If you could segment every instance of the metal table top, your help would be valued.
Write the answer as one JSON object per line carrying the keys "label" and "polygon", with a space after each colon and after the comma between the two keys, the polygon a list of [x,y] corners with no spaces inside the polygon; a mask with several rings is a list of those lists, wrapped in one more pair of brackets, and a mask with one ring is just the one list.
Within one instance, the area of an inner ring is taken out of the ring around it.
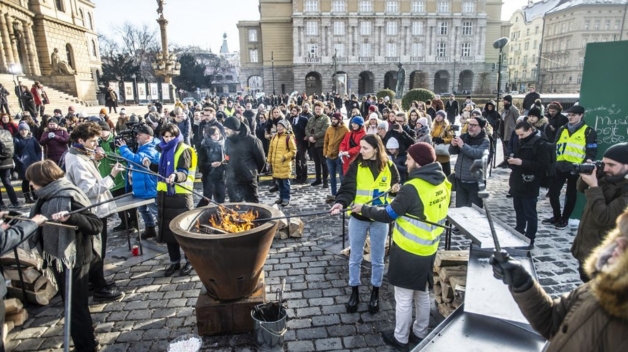
{"label": "metal table top", "polygon": [[[466,236],[483,249],[490,249],[495,248],[487,217],[481,208],[475,206],[473,207],[450,208],[448,214],[448,220],[452,223]],[[496,234],[502,248],[523,248],[528,247],[530,240],[504,223],[493,217]]]}
{"label": "metal table top", "polygon": [[[116,207],[114,213],[134,209],[140,206],[145,205],[151,204],[155,202],[155,198],[144,199],[135,197],[131,194],[128,195],[119,199],[115,201]],[[111,215],[113,214],[108,214]]]}

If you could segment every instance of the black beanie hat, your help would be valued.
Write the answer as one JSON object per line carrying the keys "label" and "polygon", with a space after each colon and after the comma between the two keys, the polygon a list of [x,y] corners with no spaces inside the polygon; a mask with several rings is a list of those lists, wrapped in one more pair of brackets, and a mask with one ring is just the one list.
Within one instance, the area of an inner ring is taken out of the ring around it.
{"label": "black beanie hat", "polygon": [[239,131],[241,124],[240,120],[235,117],[231,116],[232,117],[228,117],[223,123],[223,126],[230,129],[235,131]]}
{"label": "black beanie hat", "polygon": [[505,100],[511,103],[512,103],[512,96],[510,95],[505,95],[503,98],[503,100]]}
{"label": "black beanie hat", "polygon": [[480,116],[477,116],[472,118],[473,119],[475,119],[480,127],[480,128],[484,128],[486,125],[487,121],[484,117]]}
{"label": "black beanie hat", "polygon": [[603,157],[611,159],[619,163],[624,164],[628,164],[628,142],[619,143],[612,146],[607,149],[603,156]]}
{"label": "black beanie hat", "polygon": [[539,120],[542,117],[540,109],[533,107],[528,112],[528,116],[536,116]]}

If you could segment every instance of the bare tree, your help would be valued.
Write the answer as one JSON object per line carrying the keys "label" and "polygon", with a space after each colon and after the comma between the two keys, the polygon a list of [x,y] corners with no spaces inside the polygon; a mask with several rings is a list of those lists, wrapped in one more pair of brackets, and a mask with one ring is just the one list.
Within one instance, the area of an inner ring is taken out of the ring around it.
{"label": "bare tree", "polygon": [[489,77],[490,73],[486,72],[484,72],[479,74],[479,80],[478,78],[477,88],[476,92],[482,94],[486,94],[491,92],[490,87],[490,81]]}

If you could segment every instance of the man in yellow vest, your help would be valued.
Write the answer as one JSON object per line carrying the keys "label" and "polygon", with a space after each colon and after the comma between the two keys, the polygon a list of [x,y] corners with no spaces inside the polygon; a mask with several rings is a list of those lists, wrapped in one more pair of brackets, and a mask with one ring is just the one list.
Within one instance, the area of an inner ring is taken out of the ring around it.
{"label": "man in yellow vest", "polygon": [[[395,290],[396,312],[396,325],[394,331],[381,332],[383,339],[386,343],[403,351],[408,351],[408,343],[417,344],[427,335],[430,312],[429,290],[433,285],[433,266],[443,228],[422,221],[445,225],[451,193],[451,186],[436,159],[435,151],[430,144],[419,142],[408,148],[406,165],[409,173],[409,179],[402,187],[392,203],[384,208],[355,204],[351,210],[376,221],[386,223],[394,221],[393,244],[390,249],[388,280]],[[412,312],[413,300],[416,307],[416,320],[412,324]]]}
{"label": "man in yellow vest", "polygon": [[[568,115],[568,124],[562,127],[557,131],[554,143],[556,151],[555,175],[549,186],[549,196],[550,202],[553,212],[553,217],[542,221],[543,224],[554,225],[558,230],[567,227],[569,219],[574,209],[577,197],[577,186],[578,174],[572,174],[572,165],[595,160],[597,153],[597,135],[594,129],[586,125],[583,119],[585,110],[582,106],[574,105],[566,111]],[[566,181],[567,185],[564,208],[561,215],[560,197],[560,193]]]}

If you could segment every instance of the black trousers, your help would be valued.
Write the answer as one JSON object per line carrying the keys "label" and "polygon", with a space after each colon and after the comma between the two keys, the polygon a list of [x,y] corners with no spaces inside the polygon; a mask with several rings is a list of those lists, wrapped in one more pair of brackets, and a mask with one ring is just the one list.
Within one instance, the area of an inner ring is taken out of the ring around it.
{"label": "black trousers", "polygon": [[[3,336],[3,326],[5,318],[5,306],[4,301],[3,299],[1,303],[0,301],[0,336]],[[5,352],[4,343],[3,344],[3,339],[0,339],[0,352]]]}
{"label": "black trousers", "polygon": [[[9,111],[8,103],[2,103],[4,104],[0,104],[0,112],[4,112],[8,114],[10,114],[10,109]],[[0,352],[2,352],[1,349]]]}
{"label": "black trousers", "polygon": [[306,159],[307,147],[304,142],[298,144],[296,156],[295,160],[296,168],[296,180],[306,180],[308,176]]}
{"label": "black trousers", "polygon": [[479,186],[477,182],[462,182],[460,179],[456,178],[456,207],[470,207],[474,204],[481,208],[483,207],[483,203],[478,194],[479,190]]}
{"label": "black trousers", "polygon": [[[577,190],[576,186],[579,175],[572,175],[570,171],[565,172],[556,170],[556,174],[550,182],[549,189],[549,198],[555,220],[562,219],[567,221],[570,217],[575,207],[577,196]],[[560,198],[560,193],[565,183],[567,182],[566,196],[565,197],[564,208],[561,215]]]}
{"label": "black trousers", "polygon": [[533,242],[534,242],[538,226],[538,218],[536,206],[537,202],[537,197],[524,197],[513,195],[512,199],[516,217],[516,225],[515,230],[523,234]]}
{"label": "black trousers", "polygon": [[181,254],[180,247],[178,243],[173,243],[167,242],[167,246],[170,262],[173,264],[179,263],[181,259]]}
{"label": "black trousers", "polygon": [[259,203],[258,188],[257,180],[254,179],[247,183],[241,183],[229,182],[227,185],[227,190],[230,202],[246,202]]}
{"label": "black trousers", "polygon": [[325,157],[323,153],[323,147],[311,147],[311,149],[315,165],[316,180],[322,180],[326,183],[328,179],[328,169]]}
{"label": "black trousers", "polygon": [[104,263],[106,251],[106,247],[108,234],[107,229],[107,217],[100,219],[103,223],[103,229],[101,232],[101,240],[102,246],[100,258],[96,255],[89,268],[89,281],[93,286],[95,291],[105,288],[106,282],[104,275]]}
{"label": "black trousers", "polygon": [[116,114],[117,112],[117,107],[115,106],[109,106],[109,112],[110,114],[113,108],[113,110]]}
{"label": "black trousers", "polygon": [[[70,304],[71,310],[70,332],[76,351],[81,352],[94,351],[97,345],[92,320],[89,309],[88,302],[88,275],[90,268],[88,265],[74,267],[72,271],[72,295]],[[55,266],[52,266],[53,273],[58,284],[59,291],[65,303],[65,294],[65,266],[61,272],[56,270]]]}
{"label": "black trousers", "polygon": [[[202,177],[203,191],[203,195],[219,203],[225,203],[225,186],[224,171],[221,176],[207,175],[203,174]],[[197,207],[205,206],[209,204],[209,201],[202,199],[198,203]]]}

